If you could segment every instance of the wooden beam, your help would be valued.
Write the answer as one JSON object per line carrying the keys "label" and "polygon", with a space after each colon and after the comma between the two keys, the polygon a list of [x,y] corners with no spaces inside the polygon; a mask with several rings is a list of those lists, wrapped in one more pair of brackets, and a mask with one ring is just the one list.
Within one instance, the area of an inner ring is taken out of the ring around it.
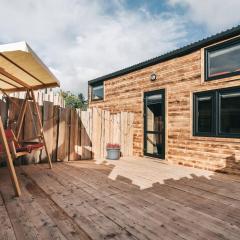
{"label": "wooden beam", "polygon": [[36,77],[28,71],[23,68],[12,60],[7,57],[2,53],[0,53],[0,57],[1,56],[6,60],[15,66],[20,69],[27,74],[40,83],[44,85],[45,85],[41,80]]}
{"label": "wooden beam", "polygon": [[7,84],[16,88],[20,88],[19,87],[1,78],[0,77],[0,81],[1,81]]}
{"label": "wooden beam", "polygon": [[32,97],[34,107],[37,113],[37,118],[40,128],[40,133],[42,136],[43,142],[45,149],[48,160],[50,170],[52,168],[52,164],[49,152],[48,151],[45,138],[44,134],[43,127],[40,114],[39,109],[36,102],[35,96],[33,90],[29,90],[31,94],[31,99]]}
{"label": "wooden beam", "polygon": [[16,196],[20,197],[19,196],[21,195],[21,191],[20,189],[18,180],[16,174],[15,169],[13,164],[13,160],[11,155],[8,143],[6,137],[2,121],[1,116],[0,117],[0,137],[3,148],[3,150],[6,154],[7,165],[8,167],[11,179],[14,189]]}
{"label": "wooden beam", "polygon": [[[28,89],[37,90],[48,88],[55,87],[59,87],[59,84],[57,83],[47,83],[49,84],[41,85],[37,85],[33,86],[30,88]],[[18,92],[25,91],[29,88],[22,87],[18,87],[20,88],[15,88],[5,89],[5,92],[11,93],[14,92]]]}
{"label": "wooden beam", "polygon": [[9,73],[2,68],[0,66],[0,73],[6,77],[11,79],[13,81],[19,84],[25,88],[26,91],[26,87],[28,89],[31,89],[31,86],[27,84],[21,80]]}

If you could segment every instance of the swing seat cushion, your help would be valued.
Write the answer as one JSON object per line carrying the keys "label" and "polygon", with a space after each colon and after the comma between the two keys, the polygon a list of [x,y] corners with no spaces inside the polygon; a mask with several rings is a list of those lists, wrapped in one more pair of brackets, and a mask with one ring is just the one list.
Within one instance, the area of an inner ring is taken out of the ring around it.
{"label": "swing seat cushion", "polygon": [[[30,153],[35,150],[42,149],[44,145],[42,144],[44,143],[34,142],[24,142],[24,143],[20,145],[19,142],[17,142],[14,134],[12,130],[10,129],[6,129],[5,132],[6,137],[8,142],[13,141],[15,146],[16,153],[22,153],[20,152]],[[3,151],[2,144],[0,144],[0,153],[4,152]]]}
{"label": "swing seat cushion", "polygon": [[[29,152],[27,147],[16,147],[16,151],[17,153],[20,152]],[[4,152],[2,144],[0,144],[0,154]]]}
{"label": "swing seat cushion", "polygon": [[44,144],[43,146],[43,143],[35,142],[30,142],[32,143],[28,143],[23,146],[22,145],[22,149],[26,149],[22,151],[26,151],[30,153],[35,150],[43,148]]}

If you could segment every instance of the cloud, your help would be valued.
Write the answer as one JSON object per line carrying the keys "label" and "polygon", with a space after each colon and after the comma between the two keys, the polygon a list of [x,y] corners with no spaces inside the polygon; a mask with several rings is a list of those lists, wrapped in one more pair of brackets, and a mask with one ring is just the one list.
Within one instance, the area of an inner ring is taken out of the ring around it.
{"label": "cloud", "polygon": [[199,1],[195,0],[167,0],[171,5],[177,7],[181,7],[185,8],[184,13],[187,19],[192,22],[198,24],[202,24],[206,27],[209,32],[216,32],[221,31],[234,26],[240,23],[240,16],[239,12],[240,6],[240,0],[203,0]]}
{"label": "cloud", "polygon": [[76,92],[82,92],[86,93],[88,80],[111,72],[147,59],[176,48],[186,35],[185,25],[184,20],[175,14],[169,12],[165,12],[157,14],[152,14],[149,9],[143,8],[129,10],[126,6],[124,0],[116,0],[112,1],[102,0],[43,0],[39,1],[25,0],[21,1],[17,0],[0,0],[1,13],[0,18],[0,42],[3,43],[26,40],[35,51],[53,71],[57,76],[61,82],[62,88]]}

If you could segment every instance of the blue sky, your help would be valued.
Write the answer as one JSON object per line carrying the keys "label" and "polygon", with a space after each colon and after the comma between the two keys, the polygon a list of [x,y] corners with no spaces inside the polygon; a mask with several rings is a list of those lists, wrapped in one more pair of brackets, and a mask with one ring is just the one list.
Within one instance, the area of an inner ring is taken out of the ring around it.
{"label": "blue sky", "polygon": [[45,62],[59,79],[64,90],[86,93],[88,80],[101,76],[159,55],[218,32],[240,24],[240,0],[234,0],[161,0],[44,0],[38,1],[30,0],[0,0],[1,13],[0,18],[0,44],[25,40]]}
{"label": "blue sky", "polygon": [[[141,11],[143,8],[147,10],[150,14],[155,15],[159,15],[168,13],[171,17],[171,14],[174,14],[183,18],[186,18],[185,14],[187,14],[190,9],[190,5],[187,4],[187,1],[176,1],[176,4],[171,4],[169,1],[165,0],[149,0],[151,1],[145,0],[130,0],[126,1],[123,1],[124,5],[128,8],[133,10],[134,11]],[[184,25],[187,31],[186,36],[183,40],[183,43],[181,40],[179,43],[180,46],[185,43],[189,43],[195,41],[196,41],[211,34],[207,28],[203,24],[190,21],[185,21]]]}

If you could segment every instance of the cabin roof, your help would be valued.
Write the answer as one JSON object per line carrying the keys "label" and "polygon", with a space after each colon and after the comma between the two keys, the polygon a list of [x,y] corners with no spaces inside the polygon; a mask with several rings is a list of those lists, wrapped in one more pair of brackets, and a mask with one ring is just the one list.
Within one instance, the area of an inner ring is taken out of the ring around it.
{"label": "cabin roof", "polygon": [[175,58],[183,56],[198,50],[209,45],[237,36],[240,34],[240,25],[237,26],[232,28],[221,32],[211,36],[195,42],[187,45],[183,47],[177,49],[166,53],[157,57],[147,60],[131,66],[111,73],[94,79],[89,81],[88,80],[89,85],[93,85],[93,84],[101,82],[133,72],[153,65]]}

